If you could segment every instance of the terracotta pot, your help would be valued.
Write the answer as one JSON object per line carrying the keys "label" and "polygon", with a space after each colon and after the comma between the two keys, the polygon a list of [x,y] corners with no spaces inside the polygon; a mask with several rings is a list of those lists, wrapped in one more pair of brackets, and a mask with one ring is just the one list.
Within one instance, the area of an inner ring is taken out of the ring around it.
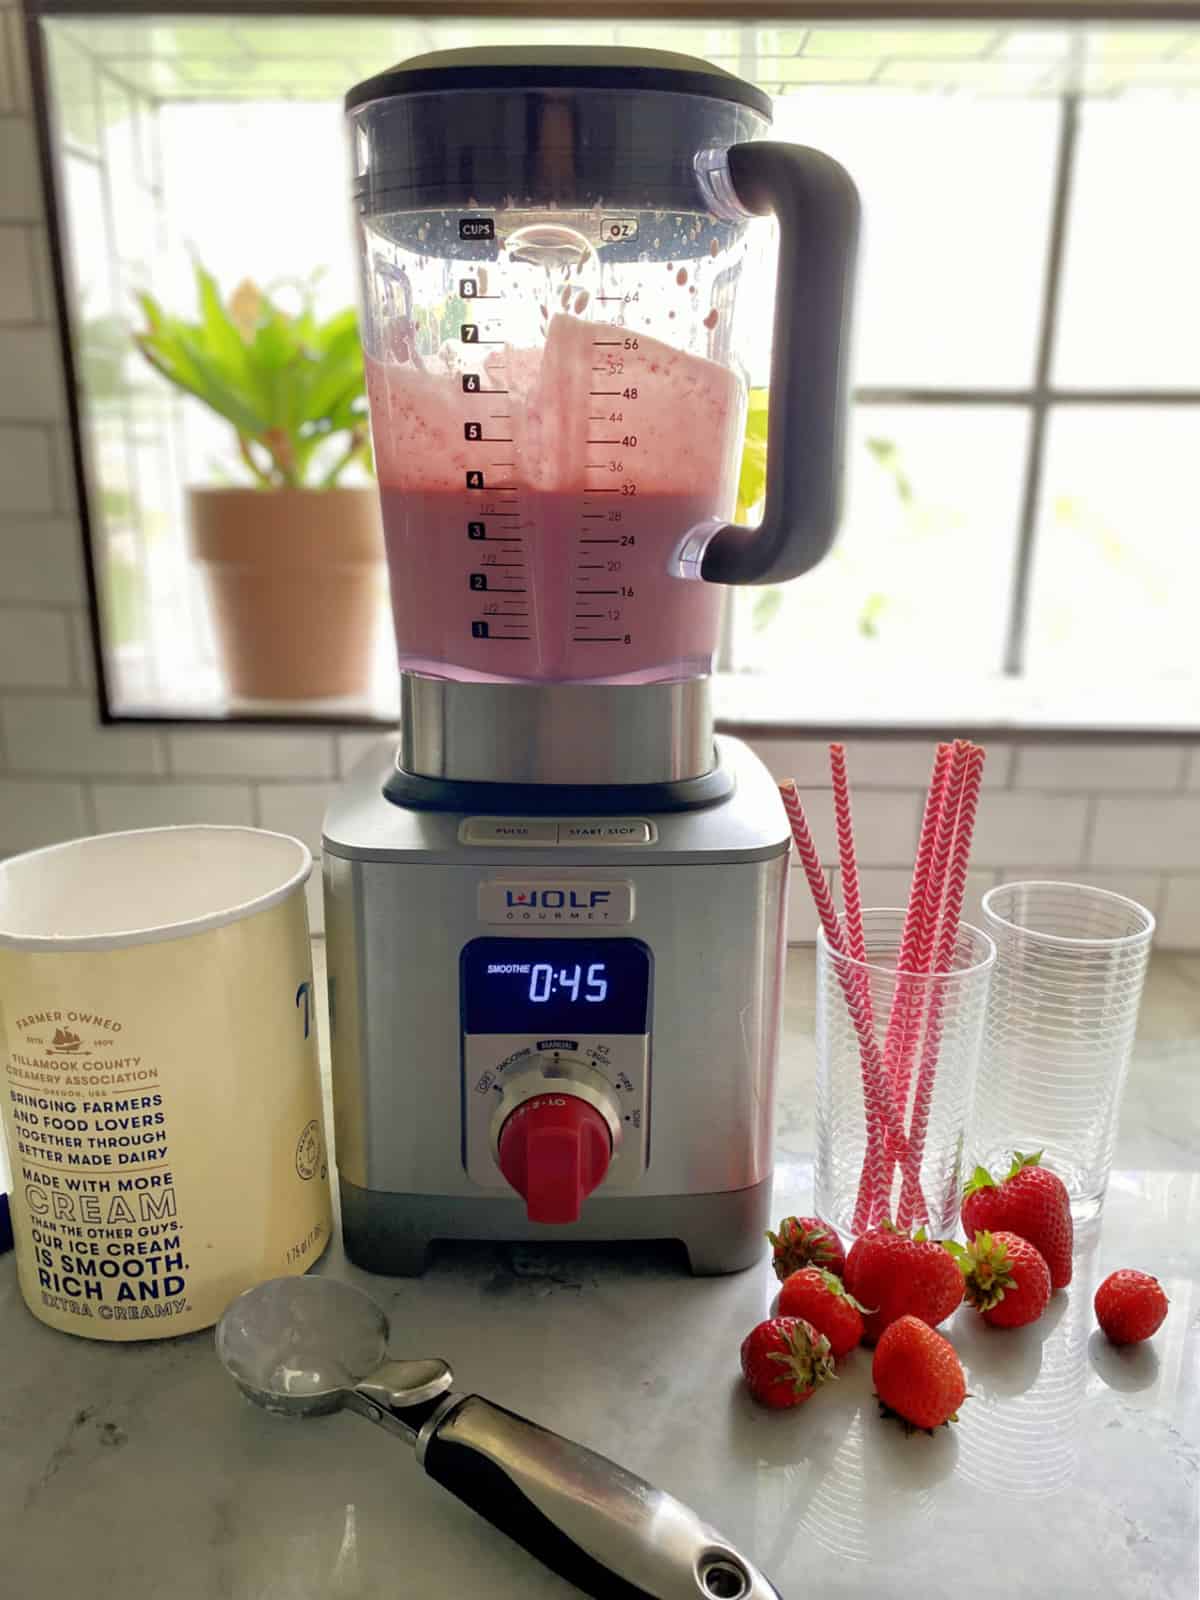
{"label": "terracotta pot", "polygon": [[220,655],[231,695],[257,699],[310,699],[366,694],[379,615],[384,548],[377,490],[372,486],[307,489],[193,488],[188,491],[192,553],[205,572]]}

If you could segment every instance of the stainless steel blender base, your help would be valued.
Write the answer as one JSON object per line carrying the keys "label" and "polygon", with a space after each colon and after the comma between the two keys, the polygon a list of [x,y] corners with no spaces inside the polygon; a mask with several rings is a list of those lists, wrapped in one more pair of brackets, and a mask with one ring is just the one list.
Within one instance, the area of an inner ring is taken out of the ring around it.
{"label": "stainless steel blender base", "polygon": [[[440,1240],[564,1243],[564,1231],[559,1227],[529,1223],[522,1201],[494,1195],[457,1197],[388,1193],[361,1188],[340,1178],[343,1235],[347,1256],[367,1271],[396,1276],[420,1276],[425,1270],[430,1245]],[[570,1230],[568,1243],[677,1240],[684,1244],[694,1276],[717,1276],[742,1271],[762,1259],[772,1188],[771,1174],[750,1188],[723,1193],[670,1196],[595,1197]]]}
{"label": "stainless steel blender base", "polygon": [[401,771],[415,776],[461,783],[543,785],[642,785],[679,783],[704,777],[715,766],[710,679],[703,677],[643,684],[466,682],[402,671],[398,763]]}

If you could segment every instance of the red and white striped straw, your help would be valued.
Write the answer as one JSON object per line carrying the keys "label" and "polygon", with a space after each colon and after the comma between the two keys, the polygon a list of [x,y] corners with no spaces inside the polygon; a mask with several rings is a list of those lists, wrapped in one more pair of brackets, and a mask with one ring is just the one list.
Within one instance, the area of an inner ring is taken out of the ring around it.
{"label": "red and white striped straw", "polygon": [[841,879],[847,953],[856,961],[866,961],[861,900],[849,788],[844,746],[838,742],[829,746],[832,784]]}
{"label": "red and white striped straw", "polygon": [[[969,745],[966,741],[956,741],[946,761],[942,797],[937,813],[920,908],[916,914],[905,971],[918,975],[928,973],[931,967],[962,790],[966,774]],[[908,1003],[900,1011],[894,1034],[893,1056],[889,1064],[893,1097],[903,1117],[907,1104],[915,1050],[920,1033],[924,991],[919,981],[909,986]],[[904,1153],[896,1150],[897,1160]]]}
{"label": "red and white striped straw", "polygon": [[901,939],[897,967],[900,976],[885,1038],[884,1054],[894,1095],[903,1115],[904,1102],[898,1095],[900,1073],[897,1052],[901,1037],[908,1025],[908,1014],[913,1002],[913,985],[905,976],[913,971],[924,912],[925,896],[932,864],[935,835],[944,804],[946,784],[953,747],[948,743],[941,743],[937,747],[923,819]]}
{"label": "red and white striped straw", "polygon": [[868,1227],[876,1208],[886,1203],[883,1166],[889,1139],[903,1138],[903,1131],[892,1110],[880,1054],[862,997],[862,988],[847,969],[845,942],[821,863],[794,781],[788,780],[779,786],[795,844],[833,960],[859,1046],[867,1130],[866,1153],[853,1222],[856,1233]]}
{"label": "red and white striped straw", "polygon": [[[844,744],[832,743],[829,747],[834,813],[842,891],[843,921],[846,954],[854,961],[865,964],[866,952],[858,869],[850,794]],[[851,969],[850,976],[857,986],[860,1001],[871,1036],[875,1038],[875,1022],[869,977],[864,971]],[[886,1154],[869,1147],[864,1159],[864,1169],[878,1170]],[[872,1218],[885,1207],[886,1197],[877,1193],[872,1196],[871,1206]]]}
{"label": "red and white striped straw", "polygon": [[[976,813],[986,752],[979,746],[968,747],[956,819],[952,856],[945,891],[945,900],[935,956],[934,972],[946,975],[952,970],[957,943]],[[945,1000],[945,984],[935,984],[931,993],[928,1020],[917,1081],[907,1149],[903,1164],[903,1180],[898,1219],[902,1228],[910,1225],[915,1214],[924,1220],[928,1214],[920,1189],[919,1178],[941,1040],[941,1018]]]}

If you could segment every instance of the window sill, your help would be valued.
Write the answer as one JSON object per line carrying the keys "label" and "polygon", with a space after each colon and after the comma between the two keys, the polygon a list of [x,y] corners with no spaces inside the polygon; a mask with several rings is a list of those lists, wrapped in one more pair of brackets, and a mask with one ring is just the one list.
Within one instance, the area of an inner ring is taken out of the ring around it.
{"label": "window sill", "polygon": [[[798,671],[795,679],[746,673],[718,674],[714,679],[716,715],[721,730],[759,739],[834,738],[849,735],[895,738],[962,736],[1002,742],[1006,739],[1123,742],[1200,739],[1200,684],[1180,682],[1152,685],[1060,684],[1052,688],[1017,679],[887,677],[882,673],[868,678],[831,671],[819,677]],[[198,695],[174,706],[145,701],[105,707],[105,722],[205,726],[248,724],[322,726],[332,730],[395,726],[395,678],[377,687],[369,701],[226,702]]]}
{"label": "window sill", "polygon": [[1050,686],[1019,679],[935,679],[840,676],[834,669],[818,678],[722,674],[715,680],[718,723],[725,730],[758,738],[835,737],[848,733],[898,737],[953,735],[1001,740],[1008,738],[1120,742],[1200,738],[1200,684],[1193,682],[1146,684],[1081,683]]}

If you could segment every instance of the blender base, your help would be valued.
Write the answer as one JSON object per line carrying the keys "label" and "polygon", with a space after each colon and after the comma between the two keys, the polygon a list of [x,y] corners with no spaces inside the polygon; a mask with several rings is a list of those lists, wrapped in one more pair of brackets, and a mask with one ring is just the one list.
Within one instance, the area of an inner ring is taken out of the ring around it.
{"label": "blender base", "polygon": [[563,1244],[676,1240],[683,1244],[694,1276],[721,1276],[744,1270],[763,1259],[772,1188],[771,1174],[752,1187],[721,1193],[655,1197],[615,1196],[592,1200],[565,1240],[562,1227],[528,1222],[522,1201],[491,1195],[476,1197],[401,1194],[365,1189],[339,1178],[344,1243],[347,1256],[364,1270],[390,1276],[415,1277],[424,1273],[431,1244],[443,1240]]}

